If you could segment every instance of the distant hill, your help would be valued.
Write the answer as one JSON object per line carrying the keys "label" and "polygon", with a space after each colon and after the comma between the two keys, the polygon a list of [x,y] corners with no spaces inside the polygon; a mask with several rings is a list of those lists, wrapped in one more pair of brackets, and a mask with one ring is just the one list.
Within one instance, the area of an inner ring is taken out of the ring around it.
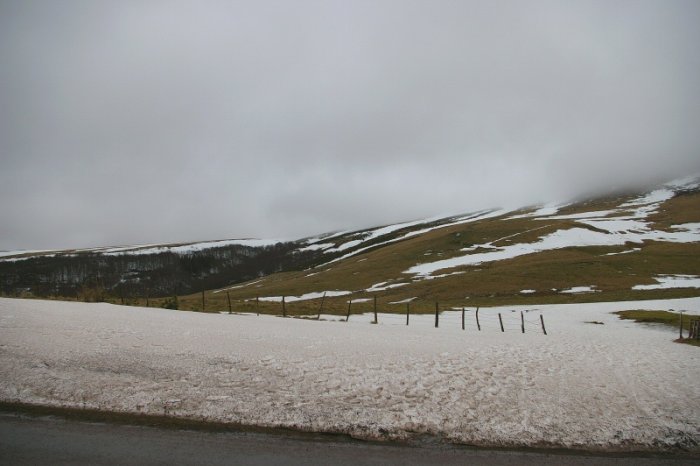
{"label": "distant hill", "polygon": [[514,303],[574,302],[700,296],[700,184],[697,179],[685,179],[644,192],[620,194],[568,203],[528,207],[516,211],[488,210],[453,217],[422,220],[357,231],[335,233],[294,241],[231,240],[171,245],[155,245],[83,250],[4,253],[0,260],[1,290],[6,294],[77,296],[83,288],[101,287],[107,299],[179,295],[179,308],[202,309],[200,290],[206,289],[206,310],[227,310],[229,297],[237,310],[249,309],[256,297],[262,311],[278,312],[283,295],[291,313],[313,313],[323,304],[325,312],[344,312],[351,298],[357,311],[370,309],[375,296],[384,310],[402,310],[408,301],[416,311],[429,311],[438,301],[441,307],[463,307]]}

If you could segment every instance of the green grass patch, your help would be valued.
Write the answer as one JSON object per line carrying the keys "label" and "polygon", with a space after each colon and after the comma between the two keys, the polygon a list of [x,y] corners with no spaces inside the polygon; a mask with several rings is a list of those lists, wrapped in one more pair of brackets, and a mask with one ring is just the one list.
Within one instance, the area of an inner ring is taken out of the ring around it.
{"label": "green grass patch", "polygon": [[[621,319],[628,319],[644,323],[656,323],[665,325],[679,329],[681,322],[681,318],[679,314],[667,311],[653,310],[654,311],[644,310],[628,310],[615,312]],[[690,325],[691,317],[683,314],[682,319],[683,332],[687,335],[690,329]],[[700,346],[700,340],[692,340],[688,338],[678,339],[675,341],[682,343],[689,344],[693,346]],[[692,319],[697,319],[699,316],[692,316]]]}

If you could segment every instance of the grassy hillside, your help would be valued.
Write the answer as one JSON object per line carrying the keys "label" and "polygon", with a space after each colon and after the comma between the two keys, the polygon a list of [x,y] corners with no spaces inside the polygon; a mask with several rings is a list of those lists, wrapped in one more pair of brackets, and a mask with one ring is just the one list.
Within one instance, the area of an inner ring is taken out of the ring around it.
{"label": "grassy hillside", "polygon": [[[400,239],[408,232],[426,229],[426,225],[414,225],[348,248],[343,253],[360,252],[340,260],[331,261],[339,255],[329,256],[329,262],[309,270],[275,274],[224,290],[210,290],[205,293],[205,310],[227,310],[230,297],[234,311],[255,310],[255,297],[298,296],[313,292],[348,291],[346,296],[327,297],[323,303],[324,313],[345,314],[349,299],[355,300],[352,312],[371,311],[375,295],[381,311],[405,312],[405,304],[389,304],[415,297],[411,304],[412,312],[433,312],[437,300],[441,308],[544,303],[559,303],[687,297],[700,295],[700,288],[633,289],[634,285],[654,285],[660,275],[700,275],[700,243],[653,238],[618,244],[579,245],[539,251],[500,260],[450,267],[422,276],[406,272],[418,264],[494,251],[518,245],[531,246],[548,235],[575,230],[594,233],[603,238],[616,236],[600,227],[611,220],[624,226],[631,219],[645,226],[643,230],[672,236],[683,230],[673,225],[700,223],[700,193],[696,186],[676,188],[672,198],[646,202],[642,195],[623,195],[579,202],[562,208],[554,215],[534,215],[534,209],[505,213],[492,218],[462,223],[446,221],[432,224],[433,230]],[[321,298],[286,303],[288,314],[312,314],[319,311]],[[202,295],[196,294],[179,297],[180,309],[202,310]],[[335,247],[363,237],[362,231],[326,239]],[[260,312],[281,313],[281,302],[258,302]],[[575,287],[591,287],[591,292],[577,293],[562,292]],[[633,225],[630,235],[634,236],[641,227]],[[583,222],[578,216],[590,217],[595,221]]]}

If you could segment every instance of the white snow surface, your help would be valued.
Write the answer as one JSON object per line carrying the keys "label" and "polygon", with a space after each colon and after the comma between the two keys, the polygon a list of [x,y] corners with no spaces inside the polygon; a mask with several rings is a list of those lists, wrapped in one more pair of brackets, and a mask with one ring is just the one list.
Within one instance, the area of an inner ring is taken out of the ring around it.
{"label": "white snow surface", "polygon": [[[700,439],[700,404],[691,402],[700,398],[700,350],[673,342],[677,330],[620,320],[610,312],[627,309],[676,309],[698,314],[700,298],[676,300],[497,308],[480,309],[481,333],[475,329],[473,308],[467,311],[467,331],[461,331],[460,312],[442,312],[438,330],[433,325],[433,316],[411,315],[411,326],[405,326],[405,316],[379,314],[379,325],[370,325],[371,315],[352,315],[349,322],[313,321],[264,316],[209,314],[96,304],[0,299],[0,400],[135,413],[165,414],[214,421],[343,433],[366,439],[403,439],[426,433],[448,441],[482,445],[560,447],[610,450],[683,448],[698,451]],[[520,310],[525,311],[526,334],[520,333]],[[497,312],[502,312],[506,333],[500,333]],[[548,335],[543,335],[539,325],[540,312],[546,323]],[[585,321],[600,321],[605,325],[589,325]]]}
{"label": "white snow surface", "polygon": [[658,289],[681,288],[700,288],[700,277],[695,275],[662,275],[654,278],[657,282],[656,284],[642,285],[636,285],[631,288],[634,290],[649,290]]}
{"label": "white snow surface", "polygon": [[600,290],[595,290],[595,285],[590,285],[592,286],[577,286],[569,288],[570,289],[561,290],[560,293],[567,293],[571,294],[586,293],[599,292]]}
{"label": "white snow surface", "polygon": [[551,216],[555,214],[561,209],[571,204],[569,203],[549,203],[539,207],[539,208],[530,212],[516,215],[508,217],[509,220],[512,219],[528,218],[539,217],[546,217]]}
{"label": "white snow surface", "polygon": [[[114,255],[133,255],[156,254],[166,252],[171,252],[177,254],[189,254],[207,249],[235,245],[254,247],[259,247],[272,246],[281,242],[291,241],[290,240],[280,239],[233,239],[231,240],[220,240],[173,245],[162,245],[154,244],[108,247],[87,248],[61,251],[53,250],[0,251],[0,261],[14,261],[23,260],[35,257],[54,257],[59,253],[63,256],[75,256],[74,252],[90,252],[113,256]],[[16,257],[11,257],[25,254],[28,256]],[[71,254],[67,251],[73,251]]]}
{"label": "white snow surface", "polygon": [[36,254],[40,253],[53,252],[52,250],[14,250],[10,251],[0,251],[0,258],[27,254]]}
{"label": "white snow surface", "polygon": [[[334,297],[348,295],[353,293],[350,291],[342,291],[335,290],[331,291],[313,292],[306,293],[300,296],[284,296],[285,302],[292,302],[308,300],[322,298],[324,294],[328,297]],[[261,301],[274,302],[281,302],[283,298],[282,296],[271,296],[267,297],[260,297],[259,300]]]}
{"label": "white snow surface", "polygon": [[145,248],[141,246],[111,248],[99,251],[106,255],[134,255],[155,254],[165,252],[171,252],[177,254],[187,254],[207,249],[235,245],[254,247],[272,246],[286,240],[270,239],[235,239],[231,240],[222,240],[194,243],[174,246],[170,245],[165,245]]}

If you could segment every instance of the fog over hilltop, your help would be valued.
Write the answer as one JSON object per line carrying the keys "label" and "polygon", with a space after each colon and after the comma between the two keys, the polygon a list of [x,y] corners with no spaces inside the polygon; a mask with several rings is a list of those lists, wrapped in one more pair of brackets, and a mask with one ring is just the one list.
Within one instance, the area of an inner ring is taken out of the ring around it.
{"label": "fog over hilltop", "polygon": [[696,1],[393,1],[126,1],[0,2],[0,249],[40,249],[246,237],[296,238],[338,229],[349,229],[492,207],[511,207],[561,200],[617,188],[640,187],[700,172],[700,52],[700,4]]}

